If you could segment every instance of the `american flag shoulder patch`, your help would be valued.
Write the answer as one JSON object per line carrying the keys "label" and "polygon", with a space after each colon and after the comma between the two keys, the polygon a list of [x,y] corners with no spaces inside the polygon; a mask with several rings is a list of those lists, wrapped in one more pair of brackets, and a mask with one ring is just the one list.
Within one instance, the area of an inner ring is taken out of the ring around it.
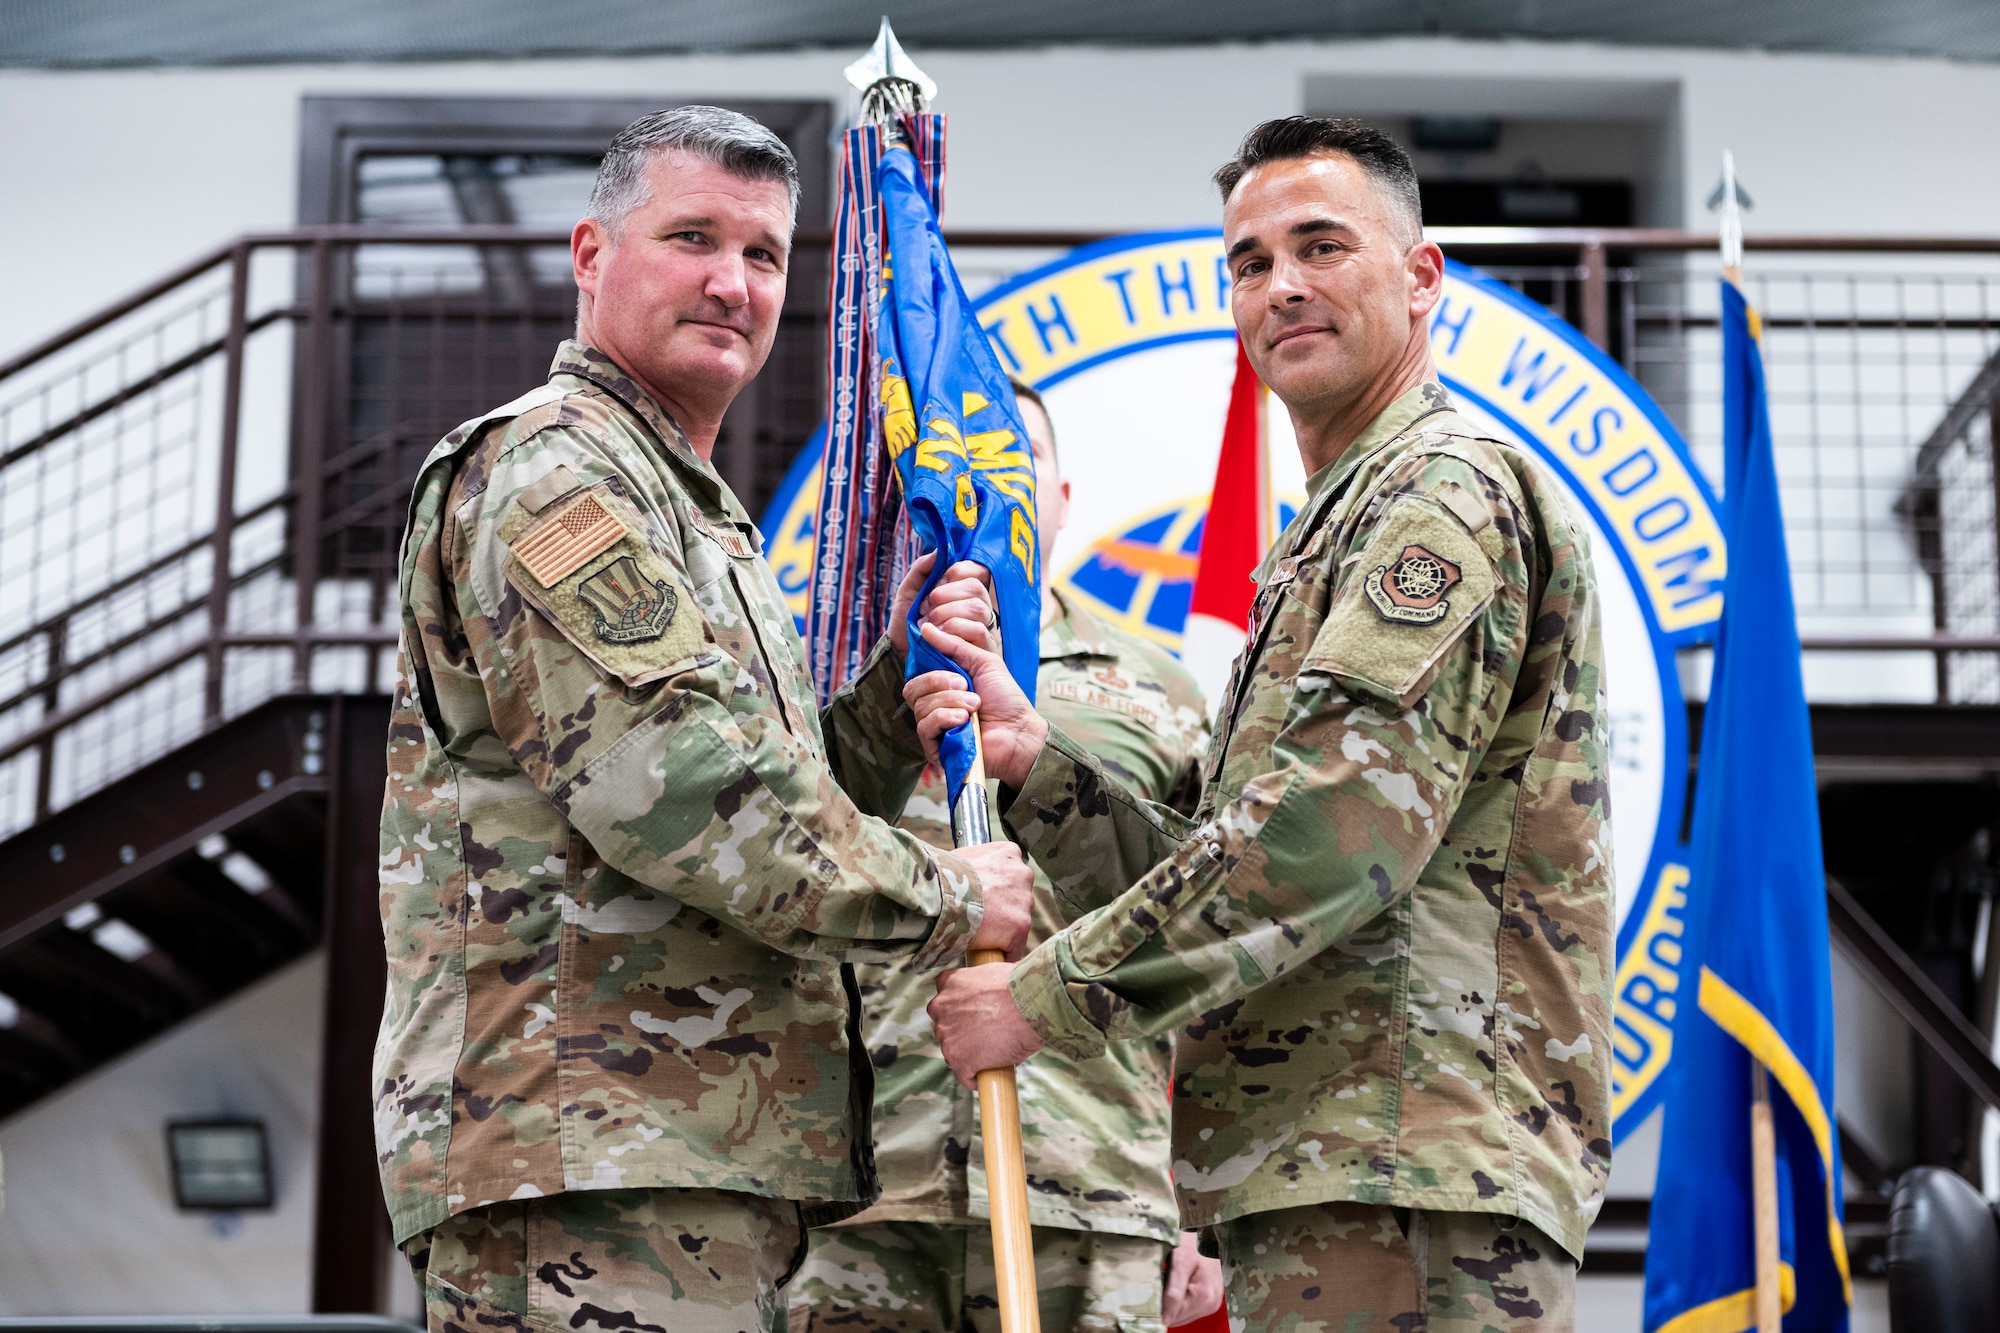
{"label": "american flag shoulder patch", "polygon": [[512,552],[521,564],[543,587],[551,587],[593,557],[618,541],[625,532],[625,525],[593,494],[587,491],[550,514],[539,517],[532,530],[516,541]]}

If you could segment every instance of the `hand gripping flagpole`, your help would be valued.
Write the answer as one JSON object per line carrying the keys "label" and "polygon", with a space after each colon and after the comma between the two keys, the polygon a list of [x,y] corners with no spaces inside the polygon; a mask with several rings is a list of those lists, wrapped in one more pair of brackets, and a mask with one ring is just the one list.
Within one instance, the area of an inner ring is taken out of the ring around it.
{"label": "hand gripping flagpole", "polygon": [[[1750,1058],[1751,1094],[1750,1107],[1755,1291],[1754,1310],[1756,1333],[1780,1333],[1782,1322],[1781,1252],[1775,1132],[1767,1066],[1753,1054]],[[1725,280],[1740,290],[1743,284],[1743,206],[1750,201],[1736,180],[1732,151],[1723,151],[1722,180],[1709,205],[1719,211],[1719,240]]]}
{"label": "hand gripping flagpole", "polygon": [[[1000,1320],[1003,1333],[1039,1333],[1035,1264],[1028,1204],[1021,1120],[1014,1068],[983,1069],[977,1077]],[[885,16],[872,50],[845,70],[848,80],[861,92],[863,120],[895,134],[900,117],[921,110],[936,94],[936,85],[904,54]],[[978,718],[972,717],[973,760],[950,815],[955,846],[992,842],[992,823]],[[979,950],[968,955],[971,965],[1005,961],[1001,950]]]}
{"label": "hand gripping flagpole", "polygon": [[[1035,1263],[1028,1203],[1022,1131],[1015,1068],[1003,1067],[979,1071],[977,1082],[1002,1333],[1040,1333]],[[974,715],[974,761],[951,816],[956,846],[991,841],[989,799],[978,718]],[[967,958],[973,966],[1006,961],[1000,950],[977,950]]]}

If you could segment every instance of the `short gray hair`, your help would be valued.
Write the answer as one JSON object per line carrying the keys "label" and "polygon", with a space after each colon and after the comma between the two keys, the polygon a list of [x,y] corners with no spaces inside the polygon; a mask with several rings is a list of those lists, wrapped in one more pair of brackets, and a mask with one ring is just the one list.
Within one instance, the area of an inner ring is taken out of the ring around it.
{"label": "short gray hair", "polygon": [[787,188],[791,223],[795,226],[801,187],[795,158],[783,141],[765,125],[738,112],[710,105],[687,105],[651,113],[630,124],[614,138],[599,167],[586,213],[615,237],[631,212],[651,199],[646,166],[660,151],[675,150],[702,158],[741,178],[784,182]]}

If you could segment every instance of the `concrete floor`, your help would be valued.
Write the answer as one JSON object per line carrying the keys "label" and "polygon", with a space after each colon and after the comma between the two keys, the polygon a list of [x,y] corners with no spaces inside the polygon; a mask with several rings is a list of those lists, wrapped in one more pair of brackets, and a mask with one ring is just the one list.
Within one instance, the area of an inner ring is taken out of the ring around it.
{"label": "concrete floor", "polygon": [[[1593,1277],[1586,1274],[1579,1278],[1575,1333],[1642,1333],[1643,1276],[1634,1275],[1608,1275]],[[1856,1281],[1850,1333],[1890,1333],[1886,1284],[1878,1281]]]}

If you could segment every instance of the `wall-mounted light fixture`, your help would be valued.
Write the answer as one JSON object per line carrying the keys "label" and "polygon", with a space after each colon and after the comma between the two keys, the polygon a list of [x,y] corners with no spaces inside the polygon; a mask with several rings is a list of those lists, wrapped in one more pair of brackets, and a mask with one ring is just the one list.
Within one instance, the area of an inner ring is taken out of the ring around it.
{"label": "wall-mounted light fixture", "polygon": [[183,1210],[234,1210],[270,1208],[274,1201],[265,1123],[252,1119],[211,1119],[168,1122],[166,1129],[168,1155],[177,1207]]}

